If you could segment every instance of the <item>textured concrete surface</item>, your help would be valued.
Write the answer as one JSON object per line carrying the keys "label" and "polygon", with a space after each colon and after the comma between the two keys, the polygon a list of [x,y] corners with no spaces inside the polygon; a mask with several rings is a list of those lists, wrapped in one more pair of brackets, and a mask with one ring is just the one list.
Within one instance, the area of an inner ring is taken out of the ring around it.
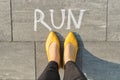
{"label": "textured concrete surface", "polygon": [[11,41],[11,24],[10,11],[10,0],[0,0],[0,41]]}
{"label": "textured concrete surface", "polygon": [[34,63],[35,65],[34,52],[34,43],[30,42],[0,42],[0,80],[34,80],[35,78],[35,68]]}
{"label": "textured concrete surface", "polygon": [[120,4],[119,6],[120,2],[119,0],[112,1],[114,0],[109,0],[108,9],[108,31],[107,29],[108,35],[108,40],[111,41],[120,41],[120,12],[119,8]]}
{"label": "textured concrete surface", "polygon": [[82,61],[83,65],[82,63],[82,68],[85,74],[86,72],[88,79],[93,80],[118,80],[120,77],[118,74],[120,74],[120,53],[119,55],[120,51],[119,49],[120,47],[120,43],[116,42],[84,42],[84,48],[82,50]]}
{"label": "textured concrete surface", "polygon": [[[53,1],[49,2],[46,0],[38,0],[34,1],[30,0],[12,0],[12,4],[13,12],[12,10],[13,16],[13,37],[14,41],[45,41],[46,38],[48,33],[49,33],[48,29],[45,28],[44,25],[40,24],[38,24],[38,31],[36,32],[33,31],[34,25],[34,9],[38,9],[36,8],[43,10],[43,11],[45,14],[45,20],[49,26],[50,24],[51,28],[52,26],[50,19],[50,16],[49,9],[53,9],[56,11],[54,16],[55,24],[56,25],[60,25],[61,21],[61,15],[60,10],[64,8],[65,10],[66,8],[66,16],[65,23],[62,29],[58,30],[53,28],[53,30],[58,32],[62,35],[64,36],[70,31],[78,32],[80,34],[84,41],[105,41],[106,39],[106,12],[107,0],[89,1],[90,0],[86,1],[80,0],[79,2],[75,1],[74,0],[74,4],[73,1],[62,1],[64,0],[59,1],[51,0]],[[84,9],[87,11],[84,14],[81,26],[81,28],[77,30],[78,29],[75,29],[73,24],[72,22],[71,29],[72,30],[67,30],[65,29],[67,25],[67,11],[69,8],[73,10],[74,14],[76,19],[78,19],[79,15],[79,10]],[[41,5],[38,4],[41,3]],[[57,4],[57,8],[56,6]]]}
{"label": "textured concrete surface", "polygon": [[[119,80],[120,76],[119,77],[120,71],[120,49],[119,51],[120,45],[120,22],[120,9],[119,11],[120,4],[119,6],[120,1],[118,0],[59,0],[61,1],[53,0],[50,1],[46,0],[0,0],[0,80],[34,80],[38,78],[46,66],[47,64],[47,59],[45,51],[45,41],[49,32],[43,25],[39,23],[37,32],[34,32],[34,10],[37,9],[41,9],[45,14],[45,22],[52,27],[51,21],[50,20],[50,16],[49,9],[54,9],[55,11],[54,15],[55,25],[60,25],[62,19],[61,16],[60,9],[64,9],[66,10],[65,19],[65,23],[62,29],[58,30],[54,28],[51,29],[55,31],[56,31],[59,37],[62,42],[62,45],[65,37],[69,31],[71,31],[75,32],[75,34],[79,42],[79,49],[77,58],[77,62],[76,62],[79,68],[80,69],[84,72],[89,80]],[[72,9],[74,16],[75,14],[75,19],[77,20],[79,15],[79,11],[77,10],[85,9],[86,11],[83,16],[82,24],[80,29],[75,29],[73,23],[71,23],[71,28],[70,30],[66,30],[67,22],[67,15],[68,15],[67,11],[68,9]],[[64,74],[64,70],[60,69],[61,80],[62,80]],[[62,46],[62,51],[63,51],[63,47]]]}

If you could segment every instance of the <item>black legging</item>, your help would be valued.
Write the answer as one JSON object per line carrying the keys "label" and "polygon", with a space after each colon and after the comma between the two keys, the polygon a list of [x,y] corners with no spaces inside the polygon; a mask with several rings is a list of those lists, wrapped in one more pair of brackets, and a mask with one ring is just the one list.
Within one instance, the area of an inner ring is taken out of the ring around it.
{"label": "black legging", "polygon": [[[70,61],[66,63],[64,73],[64,79],[62,80],[87,80],[87,79],[81,71],[80,71],[75,63],[71,61]],[[38,80],[60,80],[60,78],[58,70],[58,64],[56,62],[52,61],[50,62],[49,62],[43,73],[41,75]]]}

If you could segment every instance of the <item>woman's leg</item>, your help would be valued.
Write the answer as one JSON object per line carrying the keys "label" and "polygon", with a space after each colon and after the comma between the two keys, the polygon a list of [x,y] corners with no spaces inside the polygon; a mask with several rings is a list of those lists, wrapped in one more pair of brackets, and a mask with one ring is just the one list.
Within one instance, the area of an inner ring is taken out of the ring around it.
{"label": "woman's leg", "polygon": [[63,80],[87,80],[87,79],[82,72],[83,71],[80,71],[75,63],[76,62],[70,61],[68,61],[65,65],[64,78]]}
{"label": "woman's leg", "polygon": [[64,51],[64,67],[65,65],[64,69],[65,67],[64,76],[64,80],[87,80],[87,79],[81,71],[80,71],[75,63],[75,47],[70,43],[68,43],[65,48]]}
{"label": "woman's leg", "polygon": [[59,71],[58,73],[58,68],[60,65],[60,46],[59,41],[57,37],[54,32],[51,32],[48,37],[46,41],[46,50],[48,61],[48,65],[47,66],[41,75],[38,80],[60,80]]}
{"label": "woman's leg", "polygon": [[52,61],[50,62],[49,62],[47,66],[41,75],[38,80],[60,80],[60,78],[58,70],[58,64],[56,62]]}

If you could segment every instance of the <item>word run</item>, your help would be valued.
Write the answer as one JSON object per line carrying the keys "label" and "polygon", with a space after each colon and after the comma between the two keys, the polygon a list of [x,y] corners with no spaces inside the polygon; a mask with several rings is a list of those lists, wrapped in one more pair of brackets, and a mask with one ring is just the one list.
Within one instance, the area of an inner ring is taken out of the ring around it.
{"label": "word run", "polygon": [[[76,29],[79,29],[81,25],[82,20],[84,13],[86,10],[80,10],[80,12],[79,17],[77,22],[73,14],[71,9],[68,9],[67,25],[67,28],[65,29],[70,29],[71,27],[70,28],[71,24],[71,21],[73,21],[73,23]],[[48,29],[50,31],[53,29],[44,21],[45,15],[41,10],[37,9],[35,9],[34,14],[34,31],[37,31],[37,24],[40,23],[43,25],[44,25],[44,27]],[[50,18],[53,28],[57,29],[61,29],[63,27],[65,20],[65,14],[66,10],[65,9],[61,9],[62,19],[62,20],[59,26],[56,26],[54,23],[54,10],[52,9],[49,10],[50,14]],[[37,18],[37,14],[41,15],[39,16],[41,17]]]}

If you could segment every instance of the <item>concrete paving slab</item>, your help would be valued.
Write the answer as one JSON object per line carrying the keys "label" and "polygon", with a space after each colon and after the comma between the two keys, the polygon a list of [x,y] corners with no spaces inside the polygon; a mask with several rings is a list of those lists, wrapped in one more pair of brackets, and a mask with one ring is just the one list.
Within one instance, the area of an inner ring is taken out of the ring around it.
{"label": "concrete paving slab", "polygon": [[37,69],[36,67],[37,74],[37,78],[39,78],[40,75],[43,71],[47,65],[48,61],[47,63],[47,57],[45,51],[45,49],[44,42],[39,42],[41,43],[37,43],[36,46],[36,65]]}
{"label": "concrete paving slab", "polygon": [[[116,42],[80,42],[81,44],[79,46],[79,50],[77,58],[77,62],[76,62],[80,70],[81,68],[81,63],[82,65],[82,70],[89,80],[118,80],[120,77],[119,78],[120,68],[120,64],[119,60],[120,62],[119,56],[120,58],[120,50],[118,50],[120,46],[120,43]],[[45,42],[37,42],[37,53],[36,57],[37,65],[37,77],[39,77],[41,73],[42,73],[48,62],[47,63],[47,59],[44,46],[45,44]],[[61,80],[62,80],[64,75],[64,70],[62,69],[60,70]]]}
{"label": "concrete paving slab", "polygon": [[120,2],[120,1],[116,1],[110,0],[109,0],[108,4],[109,2],[108,7],[108,27],[107,32],[108,38],[107,36],[108,41],[120,41],[120,12],[119,8],[120,4],[119,6]]}
{"label": "concrete paving slab", "polygon": [[35,67],[34,52],[34,43],[30,42],[0,42],[0,80],[35,80]]}
{"label": "concrete paving slab", "polygon": [[21,0],[23,1],[19,0],[12,0],[13,8],[14,11],[22,11],[29,10],[33,10],[37,8],[41,9],[42,10],[47,10],[51,8],[52,9],[56,9],[56,11],[59,7],[59,9],[64,8],[64,4],[65,0],[55,1],[57,0],[50,0],[52,1],[44,0],[34,0],[36,1],[28,0]]}
{"label": "concrete paving slab", "polygon": [[[34,1],[30,0],[12,0],[12,6],[13,12],[12,10],[13,16],[13,25],[14,41],[45,41],[46,38],[49,32],[49,31],[45,26],[40,23],[38,23],[38,31],[36,32],[34,32],[34,10],[37,9],[41,9],[45,14],[45,22],[51,27],[53,31],[56,31],[60,33],[65,37],[68,32],[71,31],[77,32],[82,35],[81,36],[84,42],[85,41],[105,41],[106,39],[106,12],[107,0],[96,0],[98,1],[92,0],[93,1],[88,0],[84,0],[74,1],[68,0],[62,1],[64,0],[58,1],[53,0],[49,2],[46,0],[38,0]],[[67,22],[67,13],[68,15],[67,11],[68,9],[72,9],[73,11],[74,16],[75,14],[75,19],[77,20],[79,16],[79,10],[84,9],[87,11],[84,14],[82,22],[81,27],[80,29],[75,29],[75,27],[73,23],[71,23],[71,28],[70,30],[66,30]],[[55,25],[60,25],[61,21],[62,20],[60,11],[61,9],[65,9],[66,10],[65,19],[65,23],[62,28],[63,29],[58,30],[54,28],[53,27],[51,23],[49,9],[54,9],[55,11],[54,19],[55,21]],[[39,19],[39,14],[38,17]]]}
{"label": "concrete paving slab", "polygon": [[10,0],[0,0],[0,41],[11,41],[11,24],[10,11]]}
{"label": "concrete paving slab", "polygon": [[84,48],[82,52],[82,68],[84,72],[87,75],[88,79],[93,80],[118,80],[120,78],[119,73],[120,75],[120,53],[119,55],[120,51],[119,49],[120,47],[120,43],[118,42],[84,42]]}

